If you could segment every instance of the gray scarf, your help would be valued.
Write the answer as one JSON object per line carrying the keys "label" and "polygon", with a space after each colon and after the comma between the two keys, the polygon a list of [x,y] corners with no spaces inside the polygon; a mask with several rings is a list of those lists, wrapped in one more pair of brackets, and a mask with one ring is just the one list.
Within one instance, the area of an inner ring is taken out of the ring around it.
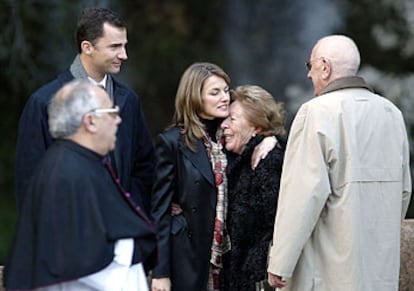
{"label": "gray scarf", "polygon": [[[70,67],[70,71],[74,78],[88,80],[88,76],[81,62],[79,54],[75,57],[75,58],[73,62]],[[107,74],[105,89],[112,101],[114,101],[113,88],[113,81],[111,75]]]}

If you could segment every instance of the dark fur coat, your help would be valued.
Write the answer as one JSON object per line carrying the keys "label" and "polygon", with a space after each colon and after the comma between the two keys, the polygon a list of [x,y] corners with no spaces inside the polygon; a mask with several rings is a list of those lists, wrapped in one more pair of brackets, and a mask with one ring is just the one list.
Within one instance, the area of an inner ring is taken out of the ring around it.
{"label": "dark fur coat", "polygon": [[251,170],[251,157],[255,146],[262,141],[263,136],[256,136],[251,139],[241,155],[235,158],[229,170],[228,176],[229,202],[227,224],[231,239],[232,249],[223,259],[224,263],[224,278],[225,290],[232,290],[255,291],[255,283],[265,279],[269,244],[272,238],[279,188],[284,153],[285,141],[278,137],[278,144],[259,164],[255,170]]}

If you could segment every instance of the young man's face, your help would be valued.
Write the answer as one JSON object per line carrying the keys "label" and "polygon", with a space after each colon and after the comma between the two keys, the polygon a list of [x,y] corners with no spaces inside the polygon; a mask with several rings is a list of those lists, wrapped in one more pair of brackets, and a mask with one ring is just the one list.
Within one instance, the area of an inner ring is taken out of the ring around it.
{"label": "young man's face", "polygon": [[120,28],[112,26],[108,23],[104,23],[103,36],[97,39],[96,43],[92,45],[90,52],[90,58],[88,74],[98,82],[107,74],[117,74],[120,70],[123,61],[127,60],[128,56],[126,51],[127,39],[127,32],[125,28]]}

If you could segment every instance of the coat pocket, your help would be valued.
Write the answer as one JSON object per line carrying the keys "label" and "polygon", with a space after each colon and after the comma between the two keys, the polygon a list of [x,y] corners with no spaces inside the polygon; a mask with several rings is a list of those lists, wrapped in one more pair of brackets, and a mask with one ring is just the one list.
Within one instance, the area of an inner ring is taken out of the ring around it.
{"label": "coat pocket", "polygon": [[176,235],[187,228],[187,223],[185,218],[184,215],[180,214],[178,215],[176,215],[172,216],[171,229],[171,234]]}

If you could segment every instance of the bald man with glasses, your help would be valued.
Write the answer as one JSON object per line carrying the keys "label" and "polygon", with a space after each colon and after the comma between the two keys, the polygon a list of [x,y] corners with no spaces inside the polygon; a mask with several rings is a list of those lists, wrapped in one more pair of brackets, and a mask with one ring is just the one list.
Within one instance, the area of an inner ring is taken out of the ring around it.
{"label": "bald man with glasses", "polygon": [[400,236],[401,222],[407,211],[412,189],[409,162],[409,146],[403,116],[399,109],[388,100],[372,91],[363,78],[356,75],[360,65],[360,55],[354,40],[342,35],[332,35],[320,39],[314,47],[307,63],[308,75],[313,84],[316,97],[301,106],[292,124],[284,161],[272,246],[269,253],[268,280],[270,285],[285,290],[304,291],[308,290],[327,291],[398,291],[400,257]]}

